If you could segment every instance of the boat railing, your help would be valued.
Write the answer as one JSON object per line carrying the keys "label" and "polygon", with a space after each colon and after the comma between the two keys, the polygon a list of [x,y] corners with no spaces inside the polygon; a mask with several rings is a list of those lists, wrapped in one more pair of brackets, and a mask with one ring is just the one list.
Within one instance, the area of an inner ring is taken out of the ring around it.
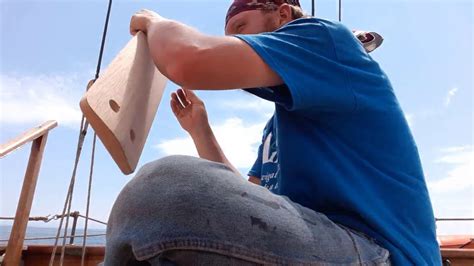
{"label": "boat railing", "polygon": [[2,265],[9,266],[20,265],[23,244],[30,213],[42,160],[44,149],[49,131],[57,126],[57,121],[47,121],[41,125],[27,131],[15,138],[0,146],[0,159],[28,143],[32,142],[31,149],[20,196],[12,229],[5,253],[5,256]]}

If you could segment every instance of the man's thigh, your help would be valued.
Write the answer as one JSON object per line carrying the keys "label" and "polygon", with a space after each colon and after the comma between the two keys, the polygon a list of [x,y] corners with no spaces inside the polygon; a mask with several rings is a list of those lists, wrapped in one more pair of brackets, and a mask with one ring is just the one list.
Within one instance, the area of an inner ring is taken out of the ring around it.
{"label": "man's thigh", "polygon": [[156,261],[156,258],[171,254],[176,257],[179,251],[193,251],[181,253],[186,259],[199,260],[196,256],[201,250],[203,255],[214,254],[234,259],[259,264],[355,264],[362,263],[383,265],[388,260],[388,252],[362,236],[332,222],[325,215],[313,211],[293,202],[286,197],[273,194],[265,188],[251,183],[234,173],[225,165],[187,156],[170,156],[145,165],[126,186],[117,199],[109,219],[107,238],[106,265],[116,265],[130,259]]}

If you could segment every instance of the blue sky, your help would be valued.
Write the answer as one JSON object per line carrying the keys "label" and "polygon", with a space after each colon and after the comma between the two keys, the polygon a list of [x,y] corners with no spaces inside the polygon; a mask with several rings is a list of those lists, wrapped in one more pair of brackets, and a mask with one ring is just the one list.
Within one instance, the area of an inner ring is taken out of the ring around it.
{"label": "blue sky", "polygon": [[[474,217],[473,93],[473,5],[470,0],[420,1],[351,1],[345,0],[342,20],[349,28],[376,31],[385,37],[384,45],[372,54],[390,78],[417,142],[432,200],[436,217]],[[60,213],[62,208],[72,168],[80,118],[78,104],[88,80],[92,78],[95,70],[107,1],[69,1],[63,0],[47,1],[0,0],[0,142],[3,143],[27,129],[49,119],[57,119],[61,125],[52,131],[48,140],[31,215],[35,216]],[[227,155],[244,175],[253,162],[264,124],[272,112],[272,105],[239,91],[227,92],[198,92],[206,103],[211,123]],[[222,35],[224,17],[229,1],[215,0],[116,1],[113,6],[103,65],[103,70],[129,40],[128,28],[131,15],[141,8],[152,9],[165,17],[181,21],[211,35]],[[187,135],[179,126],[169,108],[169,95],[177,86],[169,82],[164,95],[139,164],[143,164],[170,154],[195,154],[194,146]],[[119,191],[133,177],[122,175],[100,143],[97,150],[92,198],[91,217],[106,221],[111,207]],[[14,216],[29,151],[28,146],[0,160],[0,216]],[[72,208],[85,213],[87,180],[92,134],[89,133],[80,164]],[[474,223],[438,223],[438,234],[474,234]],[[317,2],[317,17],[337,20],[337,1],[321,0]],[[310,12],[310,0],[301,1],[304,8]]]}

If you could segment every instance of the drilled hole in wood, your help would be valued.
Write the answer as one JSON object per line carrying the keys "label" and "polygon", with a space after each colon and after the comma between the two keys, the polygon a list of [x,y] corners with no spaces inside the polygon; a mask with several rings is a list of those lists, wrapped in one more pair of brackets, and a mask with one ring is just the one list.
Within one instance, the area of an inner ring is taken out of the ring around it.
{"label": "drilled hole in wood", "polygon": [[135,140],[135,132],[132,130],[130,130],[130,138],[132,142]]}
{"label": "drilled hole in wood", "polygon": [[109,103],[110,106],[113,111],[117,113],[119,112],[120,108],[119,104],[115,101],[114,100],[110,100]]}

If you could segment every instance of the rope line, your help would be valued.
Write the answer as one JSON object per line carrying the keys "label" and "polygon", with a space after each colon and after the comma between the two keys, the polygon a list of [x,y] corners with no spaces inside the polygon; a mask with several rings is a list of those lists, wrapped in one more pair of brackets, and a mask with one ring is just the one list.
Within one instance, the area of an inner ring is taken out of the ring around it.
{"label": "rope line", "polygon": [[[30,216],[29,221],[43,221],[44,223],[48,223],[53,220],[57,220],[61,218],[62,216],[63,215],[58,215],[50,216],[52,215],[48,215],[46,216],[31,217]],[[68,214],[65,215],[73,216],[77,216],[82,218],[86,218],[87,217],[78,213],[80,212],[72,212]],[[95,222],[105,225],[108,223],[95,219],[89,217],[88,219]],[[14,217],[0,217],[0,220],[13,220],[16,218]]]}
{"label": "rope line", "polygon": [[[94,133],[92,148],[90,168],[89,178],[87,199],[86,208],[85,225],[84,230],[84,234],[87,234],[88,224],[89,219],[90,201],[92,186],[93,173],[95,157],[95,153],[97,137],[97,133]],[[101,44],[96,72],[94,81],[98,79],[99,77],[101,66],[105,44],[110,16],[112,4],[112,0],[109,0],[106,17],[103,32]],[[83,238],[82,251],[81,262],[81,266],[84,266],[85,259],[86,245],[86,238]],[[62,259],[61,264],[62,266]]]}
{"label": "rope line", "polygon": [[474,218],[436,218],[434,219],[438,222],[439,220],[440,222],[445,221],[474,221]]}
{"label": "rope line", "polygon": [[111,11],[112,1],[113,0],[109,0],[107,13],[104,27],[103,32],[100,50],[99,53],[98,63],[97,66],[96,70],[95,79],[96,81],[99,77],[99,73],[100,74],[102,60],[105,43],[108,27],[109,20]]}
{"label": "rope line", "polygon": [[75,179],[78,165],[84,141],[87,131],[88,124],[83,114],[81,122],[80,132],[76,149],[76,156],[72,173],[68,190],[62,213],[60,220],[60,224],[57,230],[56,239],[54,245],[52,254],[50,260],[49,266],[53,266],[54,259],[57,248],[61,230],[64,219],[66,212],[67,206],[71,195],[74,188]]}
{"label": "rope line", "polygon": [[[68,191],[68,196],[69,196],[66,201],[67,205],[67,212],[65,213],[70,213],[72,205],[73,194],[75,185],[77,167],[77,163],[74,167],[74,174],[72,179],[71,177],[71,188],[69,192]],[[63,241],[61,250],[60,265],[62,266],[63,264],[64,257],[65,253],[66,242],[68,230],[70,216],[64,216],[60,219],[62,220],[66,217],[66,223],[64,228]],[[84,118],[85,123],[81,140],[81,146],[79,156],[82,151],[82,148],[86,137],[89,124]]]}
{"label": "rope line", "polygon": [[[65,237],[69,238],[81,238],[94,237],[105,236],[106,234],[104,233],[102,234],[94,234],[84,235],[86,234],[80,235],[69,235]],[[43,240],[47,240],[56,239],[56,237],[54,236],[52,237],[38,237],[26,238],[23,240],[28,241]],[[0,239],[0,242],[7,242],[10,240],[8,239]],[[63,238],[61,235],[60,238]]]}
{"label": "rope line", "polygon": [[[48,223],[48,222],[53,219],[49,217],[49,215],[45,217],[31,217],[27,219],[30,221],[43,221],[44,223]],[[15,220],[15,217],[0,217],[0,220]]]}
{"label": "rope line", "polygon": [[[85,221],[84,234],[87,235],[88,224],[89,218],[90,201],[92,185],[93,173],[95,157],[95,151],[97,136],[97,134],[94,134],[93,141],[91,159],[90,172],[89,177],[88,192],[87,197],[86,212]],[[85,259],[86,245],[86,237],[83,238],[82,249],[81,266],[84,266]]]}
{"label": "rope line", "polygon": [[[68,231],[69,221],[70,216],[66,216],[66,223],[64,229],[63,241],[61,250],[60,265],[62,266],[63,264],[64,257],[65,253],[66,242],[67,236]],[[68,207],[67,208],[67,213],[69,213],[71,209],[72,205],[72,201],[74,189],[75,179],[75,175],[72,181],[72,189],[69,194],[69,200],[67,203]],[[63,218],[60,219],[64,219],[64,216]],[[84,136],[85,138],[85,133]]]}
{"label": "rope line", "polygon": [[339,9],[338,7],[339,11],[338,18],[339,22],[342,22],[342,0],[339,0]]}
{"label": "rope line", "polygon": [[[107,225],[107,223],[99,220],[88,217],[87,219],[95,222],[100,223],[104,225]],[[80,215],[79,216],[79,217],[86,218],[86,216]]]}
{"label": "rope line", "polygon": [[[67,205],[68,205],[68,211],[69,213],[72,203],[73,188],[75,181],[75,174],[77,167],[78,161],[78,157],[80,157],[80,151],[82,151],[82,147],[87,130],[88,124],[83,115],[81,125],[81,132],[84,132],[84,134],[80,136],[79,141],[81,143],[81,147],[79,152],[76,156],[76,160],[74,168],[73,175],[71,178],[70,187],[66,199],[63,211],[64,213]],[[87,87],[87,91],[93,83],[99,78],[101,67],[107,32],[111,12],[112,0],[109,0],[105,22],[102,37],[97,66],[95,75],[94,80],[90,81]],[[60,266],[64,265],[63,264],[65,251],[67,230],[69,221],[69,215],[66,219],[66,223],[64,231],[60,262]],[[53,251],[51,255],[50,266],[53,266],[54,259],[57,247],[58,239],[64,217],[61,220],[56,237],[55,245]],[[95,153],[95,146],[96,136],[94,133],[93,154]],[[87,207],[86,222],[86,227],[87,225],[89,206]],[[93,170],[91,168],[89,179],[92,179]],[[90,202],[90,187],[88,193],[88,202]],[[93,167],[93,158],[90,166]],[[85,249],[83,246],[83,254]],[[83,260],[80,264],[83,265]]]}

